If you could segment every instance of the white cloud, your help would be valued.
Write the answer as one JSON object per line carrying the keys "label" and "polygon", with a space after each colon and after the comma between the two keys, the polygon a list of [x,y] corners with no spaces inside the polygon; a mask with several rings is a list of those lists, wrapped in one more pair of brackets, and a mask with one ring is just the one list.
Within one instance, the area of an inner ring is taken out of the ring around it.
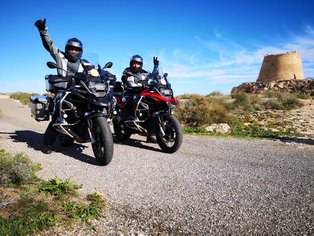
{"label": "white cloud", "polygon": [[310,25],[306,25],[305,28],[305,32],[309,34],[314,35],[314,28]]}

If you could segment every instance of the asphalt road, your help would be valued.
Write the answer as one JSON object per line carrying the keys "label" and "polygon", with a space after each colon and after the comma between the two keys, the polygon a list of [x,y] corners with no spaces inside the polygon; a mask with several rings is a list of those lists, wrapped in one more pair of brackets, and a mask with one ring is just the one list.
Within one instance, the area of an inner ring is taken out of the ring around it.
{"label": "asphalt road", "polygon": [[70,179],[76,183],[83,184],[82,192],[86,193],[95,191],[102,192],[108,201],[109,205],[104,217],[94,222],[92,232],[87,233],[82,229],[75,229],[67,235],[81,234],[108,235],[252,235],[314,235],[314,145],[309,142],[289,142],[262,140],[222,139],[184,135],[182,147],[175,154],[164,154],[156,144],[147,144],[144,137],[135,135],[126,143],[114,143],[114,156],[111,163],[104,167],[98,166],[94,158],[90,144],[75,144],[69,148],[61,147],[57,142],[54,146],[55,152],[47,156],[40,151],[43,134],[48,122],[37,122],[30,117],[30,109],[11,99],[0,99],[0,147],[12,153],[25,152],[35,163],[40,162],[44,168],[37,175],[45,180],[57,176],[62,179]]}

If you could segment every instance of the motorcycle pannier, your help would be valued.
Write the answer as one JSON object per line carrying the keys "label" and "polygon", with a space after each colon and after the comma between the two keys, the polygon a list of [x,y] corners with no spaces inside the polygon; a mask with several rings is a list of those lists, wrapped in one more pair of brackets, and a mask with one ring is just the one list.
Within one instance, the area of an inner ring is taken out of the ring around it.
{"label": "motorcycle pannier", "polygon": [[30,99],[31,112],[31,116],[37,121],[45,121],[49,120],[49,109],[48,111],[49,103],[49,97],[47,96],[31,96]]}

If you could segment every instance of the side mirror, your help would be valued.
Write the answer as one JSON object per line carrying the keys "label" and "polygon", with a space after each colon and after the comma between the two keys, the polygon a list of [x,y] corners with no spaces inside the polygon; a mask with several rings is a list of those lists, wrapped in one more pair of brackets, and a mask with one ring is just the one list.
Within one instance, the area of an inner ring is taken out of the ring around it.
{"label": "side mirror", "polygon": [[46,63],[49,68],[52,69],[58,68],[57,64],[53,62],[50,61]]}
{"label": "side mirror", "polygon": [[112,62],[107,62],[103,68],[103,69],[107,68],[111,68],[113,64]]}

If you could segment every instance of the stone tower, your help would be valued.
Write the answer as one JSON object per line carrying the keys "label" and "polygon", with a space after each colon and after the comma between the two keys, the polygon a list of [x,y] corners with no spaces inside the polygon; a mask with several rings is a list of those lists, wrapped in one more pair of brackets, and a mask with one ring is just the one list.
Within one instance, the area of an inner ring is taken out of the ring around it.
{"label": "stone tower", "polygon": [[300,54],[294,51],[295,52],[289,52],[280,54],[272,55],[265,55],[262,66],[258,77],[257,82],[264,82],[284,80],[304,80],[304,76],[302,68],[302,64]]}

